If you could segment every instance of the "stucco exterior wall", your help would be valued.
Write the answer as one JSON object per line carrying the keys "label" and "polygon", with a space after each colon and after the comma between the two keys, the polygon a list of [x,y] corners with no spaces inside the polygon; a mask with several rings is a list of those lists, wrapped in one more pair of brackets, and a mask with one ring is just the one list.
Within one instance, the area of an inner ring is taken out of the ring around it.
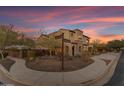
{"label": "stucco exterior wall", "polygon": [[[83,35],[83,31],[82,31],[78,29],[72,30],[65,29],[61,29],[57,31],[49,34],[48,36],[51,37],[61,36],[62,35],[60,34],[64,33],[64,39],[68,41],[65,41],[64,44],[64,55],[74,56],[78,55],[82,55],[83,50],[89,49],[85,47],[84,48],[84,43],[85,45],[88,44],[88,40],[89,38],[88,37]],[[61,43],[62,41],[61,37],[58,39],[56,40],[59,40]]]}

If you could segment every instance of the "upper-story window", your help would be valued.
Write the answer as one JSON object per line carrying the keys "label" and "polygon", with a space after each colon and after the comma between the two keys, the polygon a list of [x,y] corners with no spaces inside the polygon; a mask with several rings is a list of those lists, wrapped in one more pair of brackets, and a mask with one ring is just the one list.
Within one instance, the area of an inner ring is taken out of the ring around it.
{"label": "upper-story window", "polygon": [[82,40],[82,37],[80,36],[77,37],[79,38],[77,39]]}
{"label": "upper-story window", "polygon": [[73,31],[72,33],[71,31],[71,37],[75,36],[74,35]]}

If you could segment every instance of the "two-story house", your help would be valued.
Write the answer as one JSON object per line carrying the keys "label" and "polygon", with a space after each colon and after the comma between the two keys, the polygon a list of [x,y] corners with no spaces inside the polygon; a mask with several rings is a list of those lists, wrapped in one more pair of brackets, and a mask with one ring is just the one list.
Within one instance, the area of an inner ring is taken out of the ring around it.
{"label": "two-story house", "polygon": [[89,37],[84,35],[83,33],[84,32],[78,29],[73,30],[65,29],[61,29],[57,31],[52,33],[48,34],[49,37],[54,37],[61,42],[62,38],[61,37],[59,38],[57,37],[61,36],[62,33],[64,33],[64,55],[74,56],[78,55],[82,55],[83,52],[88,50],[89,40],[90,38]]}

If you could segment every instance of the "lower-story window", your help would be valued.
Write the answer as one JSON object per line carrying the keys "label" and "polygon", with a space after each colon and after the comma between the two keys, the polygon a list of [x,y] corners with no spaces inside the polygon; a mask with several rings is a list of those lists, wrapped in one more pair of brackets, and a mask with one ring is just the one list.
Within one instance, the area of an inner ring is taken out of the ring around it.
{"label": "lower-story window", "polygon": [[69,53],[69,47],[67,46],[65,46],[65,54],[68,55]]}

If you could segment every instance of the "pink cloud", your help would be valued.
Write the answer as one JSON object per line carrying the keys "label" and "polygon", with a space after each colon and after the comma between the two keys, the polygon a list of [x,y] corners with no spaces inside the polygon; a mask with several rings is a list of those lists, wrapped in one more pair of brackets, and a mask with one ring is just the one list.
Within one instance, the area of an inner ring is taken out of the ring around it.
{"label": "pink cloud", "polygon": [[[91,7],[80,7],[76,8],[73,8],[68,10],[68,8],[64,10],[59,9],[55,9],[55,10],[51,12],[51,11],[45,14],[45,12],[42,16],[40,13],[34,15],[36,15],[39,17],[35,18],[37,17],[26,20],[27,22],[32,23],[36,23],[48,21],[52,19],[60,16],[64,14],[65,16],[66,14],[67,18],[75,19],[76,18],[80,18],[81,16],[85,16],[89,15],[85,13],[83,15],[83,12],[90,11],[91,9]],[[98,9],[96,7],[92,7],[92,9]],[[76,13],[79,15],[73,15],[71,14],[76,14]],[[35,14],[31,14],[33,15]]]}
{"label": "pink cloud", "polygon": [[[91,37],[91,41],[96,40],[96,39],[99,39],[104,42],[106,40],[107,41],[105,38],[104,39],[101,38],[102,36],[98,33],[104,29],[110,28],[114,26],[117,26],[117,24],[114,24],[114,23],[106,23],[106,24],[94,24],[83,29],[82,30],[84,31],[84,34],[88,35],[89,37]],[[105,39],[105,40],[104,40]]]}
{"label": "pink cloud", "polygon": [[99,39],[100,40],[105,43],[112,40],[119,40],[124,39],[124,34],[118,34],[114,35],[108,35],[100,36]]}
{"label": "pink cloud", "polygon": [[33,28],[21,27],[17,26],[16,28],[15,26],[16,31],[25,33],[34,32],[35,32],[39,31],[38,27],[37,29]]}
{"label": "pink cloud", "polygon": [[48,13],[47,15],[43,15],[38,17],[35,17],[30,19],[24,20],[27,22],[32,23],[36,23],[48,21],[52,19],[57,16],[58,16],[58,13]]}
{"label": "pink cloud", "polygon": [[104,22],[115,23],[124,22],[124,17],[104,17],[102,18],[95,18],[85,19],[75,20],[64,23],[67,24],[72,24],[85,23],[98,22]]}

